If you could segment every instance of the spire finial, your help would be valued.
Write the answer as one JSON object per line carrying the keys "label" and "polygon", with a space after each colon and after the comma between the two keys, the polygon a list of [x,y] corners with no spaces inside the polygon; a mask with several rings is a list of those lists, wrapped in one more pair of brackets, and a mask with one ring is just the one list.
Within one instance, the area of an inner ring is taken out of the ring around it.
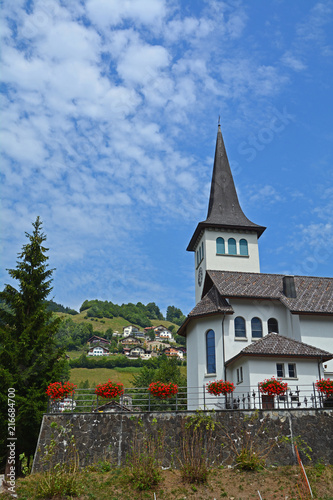
{"label": "spire finial", "polygon": [[219,114],[218,121],[218,127],[220,127],[220,116]]}

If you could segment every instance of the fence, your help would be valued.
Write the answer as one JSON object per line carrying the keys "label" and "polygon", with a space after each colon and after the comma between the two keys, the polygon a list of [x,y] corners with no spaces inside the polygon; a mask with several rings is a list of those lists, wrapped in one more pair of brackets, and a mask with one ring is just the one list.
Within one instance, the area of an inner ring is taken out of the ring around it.
{"label": "fence", "polygon": [[123,395],[113,400],[104,399],[95,394],[95,389],[76,389],[72,396],[61,400],[55,400],[49,399],[48,406],[48,413],[54,413],[67,412],[71,413],[110,412],[120,413],[137,412],[174,412],[200,409],[211,410],[243,410],[304,409],[312,409],[333,408],[333,396],[328,397],[318,392],[313,384],[305,386],[290,386],[284,395],[276,396],[271,396],[260,393],[259,387],[242,387],[241,391],[238,386],[233,394],[214,396],[208,394],[206,387],[179,387],[176,396],[162,400],[151,395],[147,388],[126,388]]}

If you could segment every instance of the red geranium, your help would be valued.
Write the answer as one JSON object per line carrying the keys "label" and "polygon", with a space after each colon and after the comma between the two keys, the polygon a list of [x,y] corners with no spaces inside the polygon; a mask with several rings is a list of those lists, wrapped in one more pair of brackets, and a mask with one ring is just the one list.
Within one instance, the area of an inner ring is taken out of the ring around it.
{"label": "red geranium", "polygon": [[95,389],[95,393],[99,396],[104,397],[102,398],[112,399],[124,393],[124,387],[122,383],[118,383],[114,382],[109,379],[107,383],[102,384],[98,384]]}
{"label": "red geranium", "polygon": [[52,399],[62,399],[66,397],[70,394],[72,394],[77,386],[72,383],[68,382],[64,382],[63,384],[60,382],[56,382],[49,384],[48,389],[47,387],[46,394]]}
{"label": "red geranium", "polygon": [[323,379],[319,380],[316,381],[315,385],[318,391],[324,394],[328,397],[332,395],[333,395],[333,380],[330,380],[328,377],[327,379]]}
{"label": "red geranium", "polygon": [[178,393],[178,385],[171,382],[167,384],[159,381],[156,382],[152,382],[149,386],[148,390],[152,395],[161,399],[165,399],[170,398]]}
{"label": "red geranium", "polygon": [[231,393],[234,391],[235,387],[233,383],[228,381],[221,380],[217,380],[217,381],[210,382],[206,384],[207,389],[208,393],[217,396],[221,394],[226,394]]}
{"label": "red geranium", "polygon": [[273,377],[270,379],[266,379],[262,382],[259,383],[259,388],[260,392],[266,394],[270,396],[279,395],[283,395],[287,391],[288,387],[287,383],[282,382]]}

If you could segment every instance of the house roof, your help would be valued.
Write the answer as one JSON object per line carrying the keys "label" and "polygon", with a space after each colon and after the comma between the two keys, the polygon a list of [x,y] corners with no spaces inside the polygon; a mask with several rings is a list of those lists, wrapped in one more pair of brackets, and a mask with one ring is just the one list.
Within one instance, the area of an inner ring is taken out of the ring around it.
{"label": "house roof", "polygon": [[92,341],[92,339],[97,339],[101,342],[104,342],[110,344],[110,341],[104,338],[100,337],[96,335],[94,335],[88,339],[87,342],[88,343]]}
{"label": "house roof", "polygon": [[212,286],[208,292],[189,314],[184,322],[178,330],[177,334],[183,336],[185,335],[186,327],[191,319],[211,315],[223,313],[228,314],[232,314],[234,311],[230,304],[220,295],[216,287]]}
{"label": "house roof", "polygon": [[285,276],[281,274],[247,273],[224,271],[207,271],[203,293],[209,291],[213,285],[222,297],[237,298],[276,299],[285,305],[292,313],[315,314],[333,314],[333,278],[301,276],[290,277],[293,281],[295,285],[296,297],[287,297],[284,292],[284,288],[283,281]]}
{"label": "house roof", "polygon": [[327,361],[333,358],[333,354],[308,344],[288,338],[279,334],[271,333],[264,337],[250,344],[239,352],[237,355],[226,361],[225,365],[227,366],[233,363],[237,359],[243,356],[260,357],[291,357],[314,358],[319,359],[322,361]]}
{"label": "house roof", "polygon": [[206,228],[219,228],[245,230],[255,231],[260,236],[266,228],[253,223],[244,214],[240,206],[223,139],[221,129],[219,124],[218,129],[216,144],[214,163],[208,211],[206,220],[199,223],[187,248],[190,251],[194,251],[197,240],[202,230]]}

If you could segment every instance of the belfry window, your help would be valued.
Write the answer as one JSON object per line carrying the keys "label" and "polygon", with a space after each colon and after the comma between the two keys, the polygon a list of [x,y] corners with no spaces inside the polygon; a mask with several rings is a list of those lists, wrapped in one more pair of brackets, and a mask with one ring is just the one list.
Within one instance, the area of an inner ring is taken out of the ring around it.
{"label": "belfry window", "polygon": [[252,338],[260,338],[263,336],[262,329],[262,324],[261,320],[257,317],[253,317],[255,318],[252,318],[251,322]]}
{"label": "belfry window", "polygon": [[209,330],[206,334],[206,349],[207,369],[207,373],[216,373],[216,364],[215,343],[215,334],[213,330]]}
{"label": "belfry window", "polygon": [[240,251],[240,255],[247,256],[248,254],[248,243],[246,239],[241,239],[239,242]]}
{"label": "belfry window", "polygon": [[237,253],[236,244],[236,240],[233,238],[229,238],[228,243],[228,253],[231,255],[236,255]]}
{"label": "belfry window", "polygon": [[278,333],[279,333],[278,322],[275,318],[270,318],[268,321],[268,333],[273,333],[271,332]]}
{"label": "belfry window", "polygon": [[216,252],[218,255],[222,255],[225,254],[225,243],[223,238],[221,237],[220,237],[216,239]]}
{"label": "belfry window", "polygon": [[235,337],[238,338],[245,338],[246,336],[246,326],[244,318],[240,317],[236,317],[234,321],[235,331]]}

